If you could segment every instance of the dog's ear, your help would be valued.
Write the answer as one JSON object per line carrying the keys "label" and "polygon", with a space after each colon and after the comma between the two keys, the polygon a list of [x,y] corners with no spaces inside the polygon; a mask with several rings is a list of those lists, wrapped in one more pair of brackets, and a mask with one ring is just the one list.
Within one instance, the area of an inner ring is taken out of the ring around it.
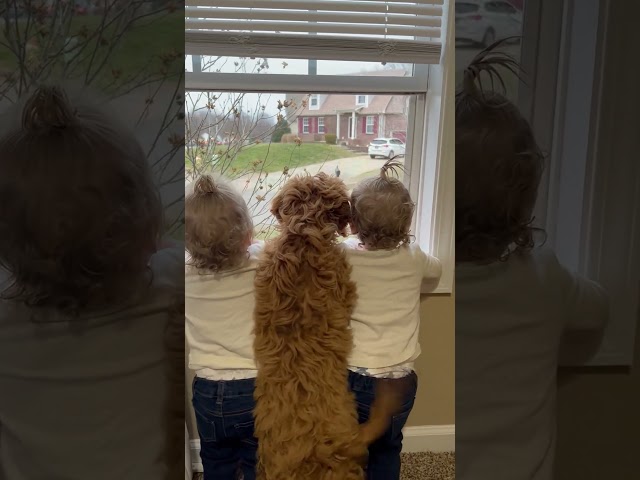
{"label": "dog's ear", "polygon": [[335,208],[330,211],[329,216],[330,221],[336,225],[337,225],[339,233],[344,236],[347,236],[347,229],[351,222],[351,209],[350,204],[347,200]]}

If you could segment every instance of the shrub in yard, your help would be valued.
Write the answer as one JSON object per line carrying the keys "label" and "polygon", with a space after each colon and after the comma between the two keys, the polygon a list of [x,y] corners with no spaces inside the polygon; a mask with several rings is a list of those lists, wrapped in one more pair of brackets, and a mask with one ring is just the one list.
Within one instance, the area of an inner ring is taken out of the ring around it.
{"label": "shrub in yard", "polygon": [[325,136],[325,140],[326,144],[332,145],[336,145],[337,136],[334,134],[326,134]]}
{"label": "shrub in yard", "polygon": [[271,140],[274,143],[279,143],[282,141],[282,137],[287,134],[291,134],[291,129],[288,124],[286,120],[281,119],[277,124],[272,135]]}
{"label": "shrub in yard", "polygon": [[281,143],[295,143],[297,136],[294,134],[288,133],[281,136]]}

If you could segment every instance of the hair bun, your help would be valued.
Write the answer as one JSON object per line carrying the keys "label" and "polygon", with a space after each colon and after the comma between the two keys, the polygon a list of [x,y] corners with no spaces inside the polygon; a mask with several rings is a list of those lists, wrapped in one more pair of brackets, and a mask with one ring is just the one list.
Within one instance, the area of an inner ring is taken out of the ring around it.
{"label": "hair bun", "polygon": [[522,80],[522,71],[518,63],[512,56],[505,52],[497,51],[498,48],[506,44],[510,41],[519,37],[509,37],[497,41],[481,51],[476,55],[468,66],[464,69],[461,93],[473,97],[483,98],[485,90],[482,81],[481,74],[485,73],[489,82],[491,87],[491,91],[495,91],[495,83],[499,84],[504,94],[506,94],[507,87],[503,79],[503,73],[507,71],[513,74],[520,80]]}
{"label": "hair bun", "polygon": [[76,113],[69,103],[67,96],[62,88],[55,86],[40,86],[28,99],[23,110],[22,121],[23,128],[27,130],[38,130],[44,128],[64,128],[73,123],[76,117]]}
{"label": "hair bun", "polygon": [[197,179],[194,185],[194,194],[205,195],[213,194],[219,191],[217,186],[213,179],[210,175],[204,175]]}
{"label": "hair bun", "polygon": [[399,156],[395,156],[388,160],[387,160],[380,170],[380,177],[384,179],[389,179],[389,171],[397,177],[398,177],[398,170],[404,172],[404,165],[396,159]]}

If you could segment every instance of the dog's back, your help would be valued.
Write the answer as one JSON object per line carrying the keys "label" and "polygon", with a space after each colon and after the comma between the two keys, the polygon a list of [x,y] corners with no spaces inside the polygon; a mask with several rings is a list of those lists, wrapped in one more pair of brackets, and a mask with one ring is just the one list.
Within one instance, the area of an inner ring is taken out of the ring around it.
{"label": "dog's back", "polygon": [[307,217],[299,222],[290,222],[278,238],[268,244],[256,275],[255,350],[259,371],[256,383],[255,433],[259,441],[259,478],[270,480],[360,480],[365,475],[359,461],[366,453],[366,447],[358,440],[358,422],[354,399],[347,385],[347,359],[353,345],[348,323],[356,298],[355,284],[350,281],[350,268],[344,254],[335,243],[335,232],[329,236],[325,227],[316,224]]}

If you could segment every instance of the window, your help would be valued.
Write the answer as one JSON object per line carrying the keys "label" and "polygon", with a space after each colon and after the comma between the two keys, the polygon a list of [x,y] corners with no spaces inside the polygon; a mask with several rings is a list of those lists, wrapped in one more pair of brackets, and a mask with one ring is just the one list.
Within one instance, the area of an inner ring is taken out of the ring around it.
{"label": "window", "polygon": [[[508,97],[516,102],[533,127],[535,137],[548,158],[541,183],[535,212],[536,226],[544,228],[547,234],[546,246],[552,248],[563,265],[598,281],[607,289],[612,307],[610,322],[602,344],[595,357],[589,361],[588,366],[628,366],[632,364],[638,307],[637,291],[640,253],[637,247],[640,243],[639,232],[622,219],[631,218],[634,193],[640,183],[640,171],[636,163],[616,152],[621,139],[628,135],[625,123],[616,110],[622,107],[616,91],[606,84],[610,72],[624,71],[615,62],[624,62],[624,58],[607,52],[608,45],[615,45],[620,37],[611,42],[603,37],[604,33],[615,35],[626,30],[599,23],[612,21],[603,3],[586,2],[584,8],[563,10],[563,2],[552,0],[525,1],[524,23],[521,27],[522,45],[511,45],[505,49],[520,61],[526,76],[524,82],[508,81]],[[561,364],[567,366],[584,365],[584,359],[568,357],[561,358]],[[457,60],[470,59],[474,53],[461,48]],[[602,56],[615,60],[604,69]],[[461,72],[464,65],[458,64],[457,71]],[[606,252],[607,258],[601,258],[601,252]],[[604,121],[610,128],[602,128]]]}
{"label": "window", "polygon": [[312,110],[318,110],[319,108],[319,97],[316,93],[315,95],[311,95],[309,101],[309,109]]}
{"label": "window", "polygon": [[367,116],[366,119],[366,134],[371,135],[375,133],[374,131],[375,125],[375,117],[373,116]]}
{"label": "window", "polygon": [[[192,166],[191,175],[204,170],[204,164],[230,178],[242,191],[252,212],[258,236],[263,239],[274,233],[269,207],[270,199],[289,176],[305,170],[311,174],[320,170],[332,174],[345,163],[358,166],[358,173],[342,167],[342,176],[348,184],[379,173],[381,161],[367,153],[372,134],[387,138],[402,131],[407,144],[395,150],[404,152],[404,180],[417,206],[411,231],[422,248],[440,258],[443,264],[443,277],[435,293],[451,293],[453,281],[454,170],[453,89],[444,79],[453,77],[453,50],[441,46],[453,43],[453,15],[445,15],[451,3],[446,0],[442,3],[390,2],[378,7],[372,2],[357,3],[360,9],[367,7],[379,12],[380,22],[369,25],[345,22],[346,14],[336,15],[336,23],[311,20],[322,15],[318,7],[328,8],[330,2],[309,2],[309,16],[299,22],[287,16],[287,26],[295,32],[311,33],[308,44],[297,35],[294,50],[284,27],[272,31],[268,38],[259,33],[278,22],[262,23],[253,20],[262,13],[254,9],[251,16],[228,22],[222,19],[235,18],[232,9],[218,8],[226,16],[218,17],[204,7],[186,7],[185,83],[188,93],[187,146],[197,130],[206,129],[221,135],[228,143],[206,150],[197,143],[185,149],[186,163]],[[303,134],[322,134],[336,134],[336,145],[300,138]],[[379,42],[385,38],[406,39],[399,49],[382,49]],[[247,32],[240,44],[230,44],[225,29]],[[349,49],[344,49],[344,36],[329,30],[344,32],[355,28]],[[400,23],[410,22],[411,29],[385,25],[387,15]],[[248,0],[233,0],[234,8],[250,8],[253,3]],[[272,12],[271,16],[286,14],[287,6]],[[197,120],[196,110],[208,120]],[[365,33],[378,28],[381,35]],[[343,9],[357,2],[345,2]],[[443,31],[447,42],[441,42]]]}

